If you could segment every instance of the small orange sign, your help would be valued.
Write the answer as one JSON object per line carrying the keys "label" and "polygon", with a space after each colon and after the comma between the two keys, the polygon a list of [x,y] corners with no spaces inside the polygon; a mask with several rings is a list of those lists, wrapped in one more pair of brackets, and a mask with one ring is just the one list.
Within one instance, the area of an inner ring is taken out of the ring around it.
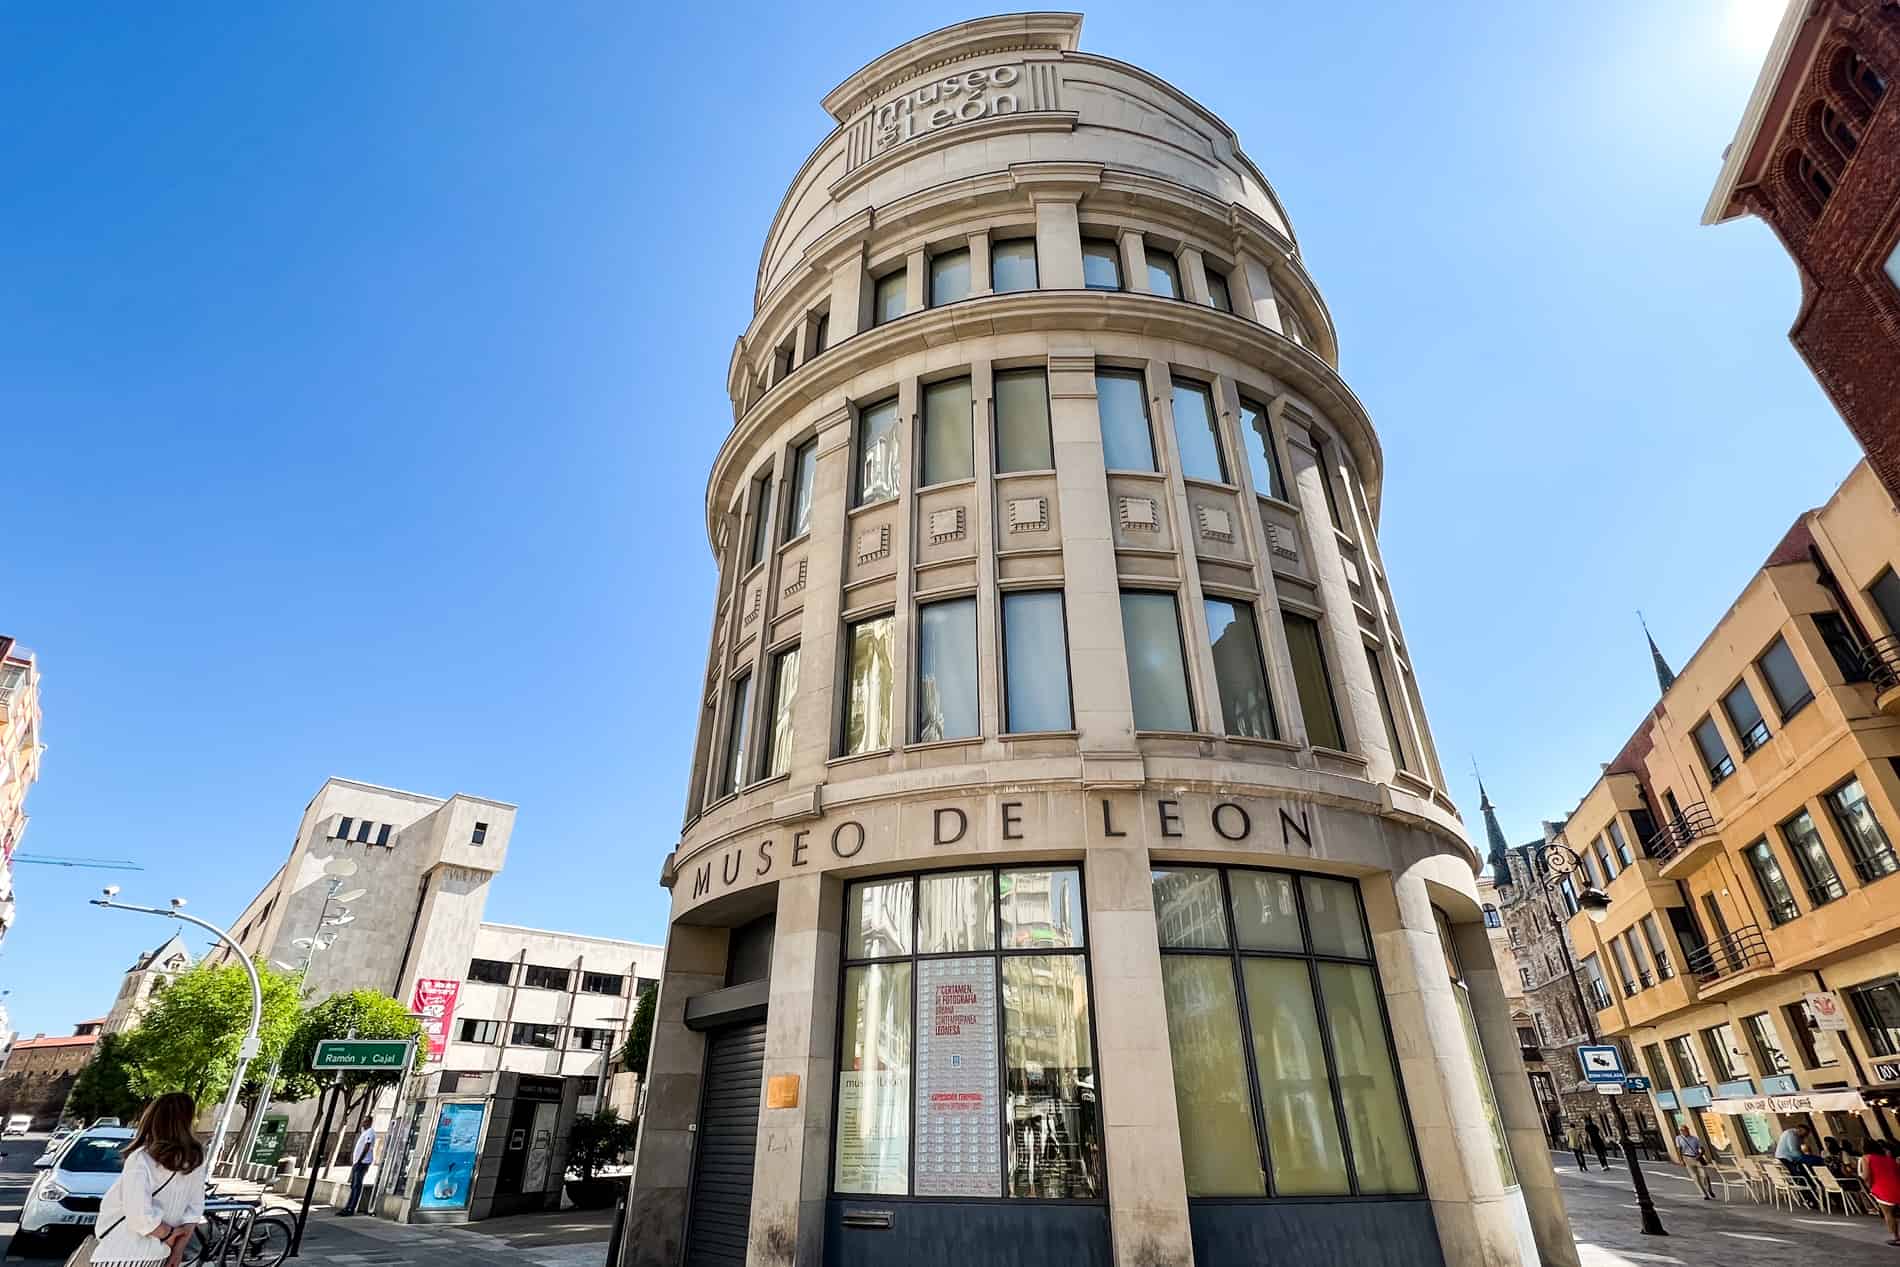
{"label": "small orange sign", "polygon": [[794,1074],[772,1075],[768,1080],[765,1106],[769,1109],[788,1109],[798,1107],[799,1099],[800,1077]]}

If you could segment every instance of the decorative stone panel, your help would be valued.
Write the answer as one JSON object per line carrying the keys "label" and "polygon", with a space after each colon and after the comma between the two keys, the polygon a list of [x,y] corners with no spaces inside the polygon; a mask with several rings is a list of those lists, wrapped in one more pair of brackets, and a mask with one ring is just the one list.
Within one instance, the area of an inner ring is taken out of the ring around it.
{"label": "decorative stone panel", "polygon": [[1224,509],[1204,505],[1197,508],[1200,531],[1203,538],[1231,543],[1234,539],[1233,523],[1230,514]]}
{"label": "decorative stone panel", "polygon": [[807,582],[808,564],[807,560],[800,558],[794,567],[788,567],[782,592],[787,597],[800,593],[805,587]]}
{"label": "decorative stone panel", "polygon": [[1122,496],[1118,500],[1118,518],[1123,529],[1153,531],[1159,529],[1159,522],[1157,502],[1154,498]]}
{"label": "decorative stone panel", "polygon": [[965,537],[965,511],[963,507],[957,506],[934,511],[930,514],[928,522],[928,537],[934,545]]}
{"label": "decorative stone panel", "polygon": [[1048,499],[1043,497],[1011,498],[1007,503],[1007,524],[1011,533],[1029,531],[1045,531],[1048,526]]}
{"label": "decorative stone panel", "polygon": [[879,525],[861,530],[856,536],[856,557],[860,564],[867,563],[886,557],[890,554],[890,529],[888,525]]}

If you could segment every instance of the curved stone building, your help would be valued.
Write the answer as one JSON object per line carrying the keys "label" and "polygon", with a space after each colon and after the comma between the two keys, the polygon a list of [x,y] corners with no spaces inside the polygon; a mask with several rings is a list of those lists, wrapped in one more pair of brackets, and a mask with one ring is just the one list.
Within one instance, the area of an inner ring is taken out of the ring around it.
{"label": "curved stone building", "polygon": [[1038,13],[978,19],[926,35],[874,60],[823,99],[837,125],[798,172],[765,239],[753,309],[727,376],[735,420],[708,480],[706,522],[720,576],[686,820],[662,876],[673,906],[625,1263],[1179,1266],[1271,1261],[1449,1264],[1576,1261],[1476,902],[1476,859],[1448,795],[1379,553],[1382,450],[1368,414],[1337,372],[1334,326],[1275,193],[1220,119],[1139,67],[1078,50],[1079,15]]}

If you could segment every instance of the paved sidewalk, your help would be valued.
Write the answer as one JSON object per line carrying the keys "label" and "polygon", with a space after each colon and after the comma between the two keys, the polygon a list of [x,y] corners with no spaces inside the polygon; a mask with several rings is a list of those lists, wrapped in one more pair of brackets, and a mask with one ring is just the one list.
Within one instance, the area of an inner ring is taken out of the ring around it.
{"label": "paved sidewalk", "polygon": [[1729,1202],[1705,1200],[1680,1167],[1667,1163],[1643,1162],[1644,1173],[1668,1237],[1650,1237],[1640,1233],[1639,1214],[1627,1167],[1612,1156],[1610,1170],[1579,1173],[1569,1153],[1552,1156],[1584,1267],[1649,1267],[1656,1264],[1690,1267],[1790,1267],[1797,1264],[1826,1263],[1829,1267],[1900,1266],[1900,1248],[1887,1246],[1884,1226],[1878,1218],[1796,1213],[1750,1202],[1739,1189],[1731,1187]]}
{"label": "paved sidewalk", "polygon": [[613,1211],[566,1211],[489,1220],[464,1226],[403,1225],[365,1216],[343,1219],[326,1206],[313,1206],[300,1261],[313,1267],[466,1267],[476,1264],[520,1264],[524,1267],[604,1267]]}

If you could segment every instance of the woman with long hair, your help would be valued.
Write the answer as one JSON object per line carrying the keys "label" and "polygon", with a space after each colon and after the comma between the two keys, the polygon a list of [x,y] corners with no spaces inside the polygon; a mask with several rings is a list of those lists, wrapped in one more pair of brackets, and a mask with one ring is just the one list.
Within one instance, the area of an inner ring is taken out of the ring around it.
{"label": "woman with long hair", "polygon": [[158,1263],[176,1267],[196,1225],[202,1222],[206,1183],[206,1155],[191,1130],[197,1107],[189,1095],[170,1092],[152,1101],[140,1115],[134,1139],[126,1146],[123,1173],[102,1198],[94,1233],[70,1261],[95,1267],[152,1267]]}

